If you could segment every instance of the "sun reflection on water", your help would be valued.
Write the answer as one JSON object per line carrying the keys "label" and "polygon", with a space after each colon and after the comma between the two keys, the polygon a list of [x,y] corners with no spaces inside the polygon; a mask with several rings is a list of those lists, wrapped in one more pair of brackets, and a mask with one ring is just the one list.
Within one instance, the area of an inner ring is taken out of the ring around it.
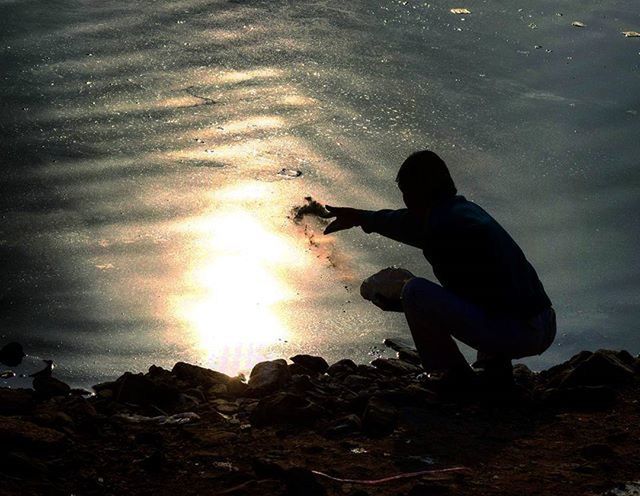
{"label": "sun reflection on water", "polygon": [[[194,259],[191,271],[187,276],[190,293],[179,300],[176,310],[178,316],[192,332],[201,356],[210,364],[214,364],[219,370],[232,371],[242,370],[264,357],[265,347],[288,339],[290,332],[281,312],[282,307],[296,298],[296,293],[287,280],[287,272],[305,263],[294,243],[272,229],[254,212],[236,205],[221,213],[201,218],[190,227],[196,232],[198,246],[203,255]],[[262,189],[247,185],[243,185],[222,193],[226,199],[252,199],[266,192]]]}

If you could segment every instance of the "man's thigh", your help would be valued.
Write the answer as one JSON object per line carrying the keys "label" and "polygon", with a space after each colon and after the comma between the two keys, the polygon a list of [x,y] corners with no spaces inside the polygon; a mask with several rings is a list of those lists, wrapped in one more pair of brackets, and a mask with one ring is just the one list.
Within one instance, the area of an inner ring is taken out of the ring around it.
{"label": "man's thigh", "polygon": [[474,349],[493,354],[502,354],[517,357],[536,354],[538,339],[524,323],[511,318],[490,316],[483,308],[460,297],[451,291],[424,278],[414,278],[405,285],[402,296],[405,313],[411,312],[413,316],[412,320],[422,322],[422,332],[446,332]]}

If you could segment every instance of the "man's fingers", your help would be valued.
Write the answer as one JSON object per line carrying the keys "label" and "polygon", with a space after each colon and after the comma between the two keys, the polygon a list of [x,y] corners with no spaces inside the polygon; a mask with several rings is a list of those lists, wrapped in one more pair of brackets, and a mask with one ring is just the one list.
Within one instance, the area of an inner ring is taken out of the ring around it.
{"label": "man's fingers", "polygon": [[323,218],[329,218],[336,217],[339,209],[336,207],[325,205],[325,209],[327,210],[327,213],[324,213],[320,216]]}

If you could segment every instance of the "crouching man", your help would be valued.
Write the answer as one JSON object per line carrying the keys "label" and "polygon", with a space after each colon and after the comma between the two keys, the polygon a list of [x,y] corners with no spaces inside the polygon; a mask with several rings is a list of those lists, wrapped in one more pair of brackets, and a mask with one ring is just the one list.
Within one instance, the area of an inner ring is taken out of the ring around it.
{"label": "crouching man", "polygon": [[503,380],[511,378],[511,359],[541,354],[552,344],[556,333],[556,319],[552,305],[534,269],[510,235],[481,207],[459,195],[445,163],[432,151],[419,151],[408,157],[400,167],[396,180],[403,198],[406,209],[372,211],[343,207],[327,207],[330,218],[336,217],[325,229],[325,234],[360,226],[366,234],[374,232],[422,250],[440,284],[418,277],[403,269],[386,269],[368,279],[361,288],[362,295],[384,310],[404,312],[425,371],[438,376],[449,386],[464,386],[472,383],[474,374],[452,337],[479,351],[476,366],[485,370],[485,374]]}

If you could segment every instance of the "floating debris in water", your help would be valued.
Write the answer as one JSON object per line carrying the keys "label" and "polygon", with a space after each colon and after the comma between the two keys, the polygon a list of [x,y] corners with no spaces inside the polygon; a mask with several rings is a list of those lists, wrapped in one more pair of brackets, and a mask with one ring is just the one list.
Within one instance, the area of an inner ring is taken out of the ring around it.
{"label": "floating debris in water", "polygon": [[623,31],[622,34],[626,37],[640,37],[640,32],[634,31]]}
{"label": "floating debris in water", "polygon": [[471,11],[465,8],[451,8],[450,11],[451,13],[459,15],[467,14],[471,14]]}
{"label": "floating debris in water", "polygon": [[300,177],[303,175],[302,171],[295,169],[282,168],[278,173],[277,175],[284,178],[291,179]]}
{"label": "floating debris in water", "polygon": [[9,379],[14,377],[17,375],[11,370],[7,370],[0,373],[0,379]]}
{"label": "floating debris in water", "polygon": [[587,27],[585,26],[587,25],[580,21],[573,21],[572,24],[572,26],[582,28]]}
{"label": "floating debris in water", "polygon": [[305,197],[306,204],[299,206],[293,208],[294,215],[293,220],[297,222],[301,221],[305,215],[309,215],[317,217],[323,218],[329,214],[328,210],[320,203],[315,200],[310,196]]}

